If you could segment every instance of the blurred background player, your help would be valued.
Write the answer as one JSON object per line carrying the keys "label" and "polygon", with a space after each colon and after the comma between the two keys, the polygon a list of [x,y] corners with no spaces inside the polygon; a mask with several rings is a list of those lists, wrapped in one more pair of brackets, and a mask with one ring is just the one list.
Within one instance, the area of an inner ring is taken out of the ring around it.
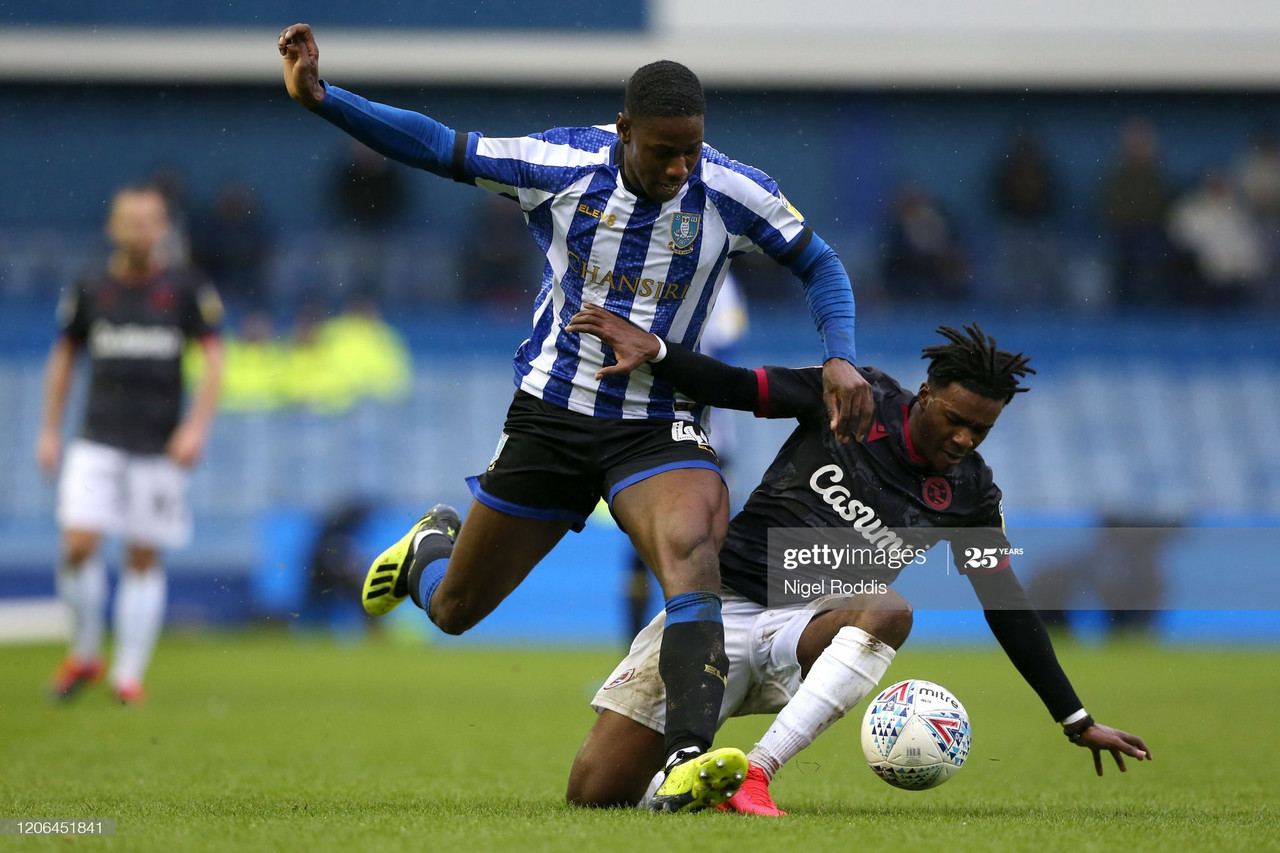
{"label": "blurred background player", "polygon": [[600,344],[566,333],[566,319],[590,293],[627,312],[631,319],[696,345],[731,255],[761,250],[799,276],[825,346],[824,384],[836,434],[843,440],[863,435],[871,403],[869,387],[853,366],[853,292],[843,265],[766,175],[704,145],[705,96],[698,77],[681,64],[662,60],[639,68],[627,83],[623,110],[612,127],[559,128],[523,138],[501,139],[456,131],[422,114],[376,104],[320,80],[317,47],[309,25],[287,27],[278,38],[286,86],[294,100],[381,153],[436,174],[516,199],[547,258],[532,334],[518,350],[514,364],[518,389],[489,469],[470,481],[474,498],[460,533],[457,511],[440,504],[374,562],[365,584],[365,609],[379,616],[409,597],[446,633],[461,634],[487,616],[572,529],[579,529],[602,496],[663,585],[668,617],[661,674],[671,702],[666,746],[668,777],[653,801],[663,811],[694,810],[715,804],[746,769],[745,756],[733,748],[709,751],[726,676],[716,556],[728,521],[727,491],[696,409],[642,373],[603,383],[591,377],[613,358]]}
{"label": "blurred background player", "polygon": [[[741,789],[723,806],[730,811],[779,816],[767,787],[776,771],[872,691],[912,629],[911,606],[889,586],[902,569],[868,563],[838,575],[843,581],[881,581],[886,588],[872,593],[781,598],[769,575],[769,529],[831,528],[860,533],[868,550],[883,546],[884,530],[898,537],[898,550],[925,551],[945,538],[953,542],[956,568],[970,580],[992,633],[1072,743],[1092,749],[1097,774],[1102,775],[1101,750],[1109,750],[1123,771],[1125,754],[1143,760],[1150,754],[1140,737],[1093,722],[1058,662],[1050,638],[1005,556],[980,570],[965,565],[961,540],[1007,554],[1001,492],[977,450],[1030,369],[1024,356],[1000,350],[975,324],[961,333],[946,326],[937,329],[949,342],[922,350],[930,364],[926,380],[914,396],[876,368],[860,368],[875,388],[876,412],[866,442],[838,444],[828,432],[816,369],[736,368],[668,341],[655,372],[697,400],[766,417],[795,417],[799,423],[730,527],[721,558],[729,679],[720,716],[777,712],[775,722],[749,755],[750,769]],[[573,804],[604,806],[638,803],[658,765],[663,720],[660,684],[655,677],[655,639],[663,618],[659,613],[592,700],[599,716],[575,760],[566,797]],[[597,335],[616,350],[619,363],[607,371],[627,370],[658,354],[659,341],[610,312],[588,305],[568,325],[577,333]]]}
{"label": "blurred background player", "polygon": [[[47,359],[43,416],[35,450],[39,466],[52,475],[61,463],[57,516],[63,543],[57,574],[58,596],[71,610],[73,630],[70,652],[54,675],[51,689],[56,698],[66,698],[103,675],[102,653],[107,582],[100,546],[103,535],[122,536],[127,550],[114,605],[115,647],[111,683],[116,697],[129,705],[143,700],[143,679],[163,622],[167,586],[159,549],[181,546],[190,538],[191,524],[186,502],[187,471],[203,453],[216,406],[222,369],[221,304],[213,287],[191,268],[172,266],[163,246],[170,230],[165,198],[154,186],[126,186],[114,194],[105,230],[111,249],[105,268],[88,276],[63,297],[57,312],[61,331]],[[78,350],[86,350],[92,364],[83,427],[62,458],[61,426]],[[198,341],[203,350],[204,372],[194,399],[183,417],[182,353],[187,340]]]}

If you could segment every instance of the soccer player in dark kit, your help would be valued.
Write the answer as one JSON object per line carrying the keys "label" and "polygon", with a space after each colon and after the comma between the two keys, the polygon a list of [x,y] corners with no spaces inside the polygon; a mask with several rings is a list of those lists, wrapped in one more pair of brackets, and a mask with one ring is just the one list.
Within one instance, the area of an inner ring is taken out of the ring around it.
{"label": "soccer player in dark kit", "polygon": [[[874,367],[858,368],[874,388],[875,409],[869,433],[863,443],[842,443],[834,439],[824,417],[817,369],[735,368],[648,333],[605,309],[589,304],[570,321],[569,330],[598,337],[614,349],[618,362],[600,373],[645,369],[706,405],[752,411],[759,417],[797,418],[798,424],[731,525],[720,555],[729,676],[719,721],[734,715],[778,712],[774,723],[749,755],[749,776],[723,809],[762,815],[780,815],[767,786],[778,769],[872,691],[911,631],[911,606],[889,586],[910,559],[945,538],[1003,555],[976,569],[967,564],[961,547],[954,548],[956,568],[969,579],[1000,645],[1070,740],[1093,751],[1096,772],[1102,775],[1101,750],[1109,750],[1123,771],[1123,756],[1151,757],[1140,737],[1096,723],[1086,711],[1058,662],[1049,637],[1010,566],[1000,491],[977,450],[1031,369],[1022,355],[1003,351],[974,324],[963,331],[939,327],[947,342],[922,350],[929,363],[926,380],[914,394]],[[574,763],[567,794],[569,802],[597,807],[638,803],[661,761],[662,694],[655,672],[655,638],[664,617],[660,612],[592,700],[599,714]],[[780,601],[769,571],[769,529],[849,530],[868,553],[883,553],[887,544],[908,556],[907,561],[859,577],[883,583],[883,589]]]}
{"label": "soccer player in dark kit", "polygon": [[[202,454],[217,403],[222,371],[221,303],[213,287],[192,269],[171,266],[162,246],[170,225],[164,196],[153,186],[121,187],[112,200],[106,229],[112,249],[106,267],[65,293],[57,312],[62,329],[47,362],[44,412],[36,448],[37,462],[51,474],[62,461],[57,510],[63,548],[57,574],[58,595],[71,610],[73,631],[71,651],[54,676],[52,690],[57,698],[71,697],[82,685],[100,679],[107,582],[99,545],[103,536],[121,536],[126,544],[126,564],[122,569],[114,607],[115,654],[110,683],[118,700],[131,705],[143,700],[143,679],[162,625],[167,591],[160,550],[184,545],[191,536],[191,522],[186,500],[188,470]],[[77,352],[86,351],[92,364],[83,430],[62,455],[61,426]],[[204,373],[190,406],[185,410],[181,357],[187,340],[197,341],[204,353]]]}
{"label": "soccer player in dark kit", "polygon": [[547,261],[534,309],[533,331],[514,357],[516,394],[488,470],[468,481],[474,498],[463,525],[455,509],[439,504],[372,564],[362,593],[366,611],[381,616],[409,597],[446,633],[463,633],[491,612],[568,532],[581,526],[602,496],[662,585],[667,605],[659,673],[670,698],[665,743],[667,778],[652,802],[657,811],[693,811],[724,801],[747,771],[746,755],[732,748],[709,751],[726,678],[717,555],[728,521],[728,498],[716,457],[700,425],[703,409],[645,371],[596,379],[613,354],[598,341],[571,333],[565,325],[586,300],[601,302],[663,336],[695,347],[733,255],[759,250],[799,276],[825,346],[821,393],[835,434],[846,440],[864,435],[872,403],[868,383],[854,368],[852,289],[843,265],[763,172],[732,160],[704,143],[705,96],[696,75],[679,63],[661,60],[638,69],[627,83],[622,110],[612,124],[551,130],[508,140],[454,130],[424,115],[373,103],[319,79],[317,43],[308,25],[286,27],[277,40],[288,93],[302,105],[385,156],[514,200]]}

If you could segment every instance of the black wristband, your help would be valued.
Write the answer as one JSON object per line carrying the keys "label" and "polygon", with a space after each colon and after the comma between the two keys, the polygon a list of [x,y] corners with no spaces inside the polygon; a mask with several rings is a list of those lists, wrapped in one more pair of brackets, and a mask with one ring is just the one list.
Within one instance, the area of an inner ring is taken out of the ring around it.
{"label": "black wristband", "polygon": [[1095,722],[1091,715],[1086,714],[1086,716],[1072,724],[1070,727],[1064,727],[1064,733],[1068,740],[1075,744],[1079,744],[1080,740],[1086,731],[1093,726]]}

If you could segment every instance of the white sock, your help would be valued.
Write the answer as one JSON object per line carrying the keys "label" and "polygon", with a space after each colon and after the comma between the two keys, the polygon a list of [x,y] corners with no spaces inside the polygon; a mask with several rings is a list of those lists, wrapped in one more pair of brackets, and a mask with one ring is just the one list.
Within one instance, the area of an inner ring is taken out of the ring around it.
{"label": "white sock", "polygon": [[420,547],[423,540],[429,535],[435,534],[438,535],[446,535],[444,531],[428,528],[418,533],[413,540],[413,547],[415,551]]}
{"label": "white sock", "polygon": [[815,662],[798,691],[779,713],[767,732],[748,755],[749,761],[761,768],[770,781],[779,768],[810,744],[833,723],[844,716],[876,686],[893,659],[896,651],[855,626],[844,626]]}
{"label": "white sock", "polygon": [[112,676],[112,684],[141,683],[151,659],[163,622],[166,600],[167,581],[162,566],[156,565],[143,571],[128,569],[123,572],[117,593],[113,617],[115,634],[115,658]]}
{"label": "white sock", "polygon": [[66,560],[59,565],[56,576],[57,597],[71,610],[72,627],[71,654],[85,663],[101,657],[103,641],[107,592],[107,582],[105,566],[101,557],[95,554],[84,560],[78,567]]}
{"label": "white sock", "polygon": [[657,773],[650,782],[643,796],[637,805],[637,808],[647,809],[649,802],[655,794],[665,779],[665,770]]}

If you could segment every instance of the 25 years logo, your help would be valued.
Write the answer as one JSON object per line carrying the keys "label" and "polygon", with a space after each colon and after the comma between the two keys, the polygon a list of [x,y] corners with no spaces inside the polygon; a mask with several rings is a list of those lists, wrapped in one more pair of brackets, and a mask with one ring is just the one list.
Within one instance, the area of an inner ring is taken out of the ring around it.
{"label": "25 years logo", "polygon": [[1003,557],[1021,555],[1024,549],[1019,548],[1003,547],[999,548],[991,547],[986,548],[968,547],[964,549],[965,563],[965,569],[987,570],[996,569]]}

